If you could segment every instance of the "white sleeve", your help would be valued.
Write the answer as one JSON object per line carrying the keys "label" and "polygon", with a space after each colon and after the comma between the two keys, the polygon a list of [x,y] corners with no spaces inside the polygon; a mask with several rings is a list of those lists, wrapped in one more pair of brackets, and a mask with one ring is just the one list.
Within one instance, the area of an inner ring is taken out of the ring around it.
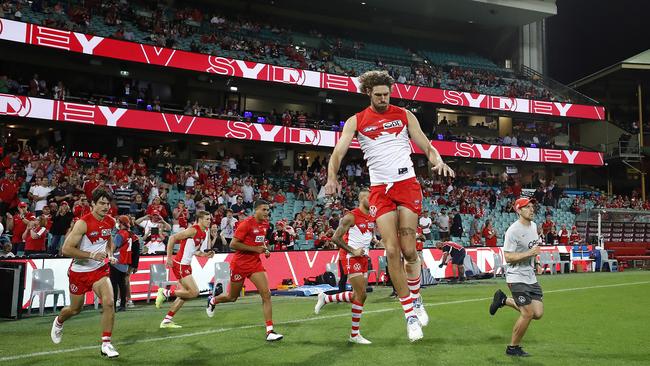
{"label": "white sleeve", "polygon": [[504,252],[515,252],[517,245],[516,239],[513,236],[512,232],[512,228],[510,228],[506,231],[505,235],[503,249]]}

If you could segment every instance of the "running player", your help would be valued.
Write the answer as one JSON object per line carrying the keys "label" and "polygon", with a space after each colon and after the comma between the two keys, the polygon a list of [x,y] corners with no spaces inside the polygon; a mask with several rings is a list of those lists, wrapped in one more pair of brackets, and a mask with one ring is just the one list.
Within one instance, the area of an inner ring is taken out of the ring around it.
{"label": "running player", "polygon": [[342,265],[344,272],[348,277],[353,289],[353,292],[344,292],[331,295],[320,293],[315,308],[315,313],[318,314],[323,306],[331,302],[352,302],[352,325],[349,342],[361,344],[372,344],[360,334],[360,322],[366,297],[369,246],[373,238],[374,222],[368,212],[369,204],[368,200],[369,190],[363,188],[359,193],[359,206],[344,216],[331,240],[341,249],[339,255],[342,260]]}
{"label": "running player", "polygon": [[64,307],[52,323],[51,338],[54,344],[61,343],[64,322],[81,312],[85,299],[85,292],[93,291],[101,299],[103,311],[101,319],[102,333],[101,355],[111,358],[119,357],[119,354],[111,343],[111,339],[115,312],[112,286],[109,277],[109,265],[104,261],[108,258],[110,263],[116,263],[113,253],[112,231],[115,227],[115,220],[107,214],[109,210],[112,197],[108,192],[102,189],[96,189],[92,194],[92,211],[80,218],[66,238],[62,248],[63,255],[74,258],[68,271],[70,296],[70,306]]}
{"label": "running player", "polygon": [[[215,253],[211,250],[204,252],[199,250],[206,236],[206,230],[209,226],[211,221],[211,215],[206,211],[197,211],[197,223],[183,231],[170,236],[167,246],[167,267],[171,268],[179,283],[178,287],[169,289],[159,288],[155,304],[157,308],[160,308],[165,299],[176,296],[176,300],[172,304],[167,314],[160,324],[160,328],[180,328],[182,327],[173,321],[174,316],[180,309],[186,300],[196,298],[199,294],[199,289],[192,275],[192,271],[191,264],[193,256],[198,256],[211,258]],[[175,244],[180,241],[180,250],[173,256],[173,249]]]}
{"label": "running player", "polygon": [[263,200],[257,200],[254,205],[254,215],[239,222],[229,247],[237,252],[230,263],[231,269],[231,281],[229,293],[224,293],[216,297],[209,296],[206,312],[209,317],[213,317],[216,305],[220,303],[235,302],[238,298],[246,277],[254,284],[262,299],[263,311],[266,324],[266,341],[280,341],[284,336],[275,332],[273,327],[271,294],[269,288],[265,269],[262,264],[259,255],[264,253],[266,257],[270,257],[270,253],[266,245],[266,237],[269,226],[268,220],[269,212],[269,203]]}
{"label": "running player", "polygon": [[465,275],[464,262],[466,254],[465,248],[461,245],[457,243],[450,241],[446,241],[442,242],[438,242],[436,245],[437,248],[442,250],[443,254],[439,268],[441,268],[447,264],[450,256],[451,257],[451,261],[455,268],[458,272],[458,279],[461,283],[465,281]]}
{"label": "running player", "polygon": [[535,277],[534,263],[536,256],[540,253],[539,238],[536,225],[533,221],[535,200],[528,198],[520,198],[515,201],[514,207],[519,216],[518,220],[511,224],[505,234],[504,244],[503,248],[505,259],[507,263],[506,280],[512,294],[510,299],[500,289],[495,292],[489,311],[493,316],[498,309],[506,305],[518,311],[520,315],[515,324],[512,333],[511,342],[506,349],[506,355],[524,357],[530,355],[521,348],[520,343],[532,319],[539,320],[543,315],[543,292]]}
{"label": "running player", "polygon": [[[375,219],[387,252],[389,271],[405,314],[408,338],[412,341],[420,340],[423,336],[421,326],[428,324],[428,317],[419,297],[421,265],[416,249],[416,229],[422,206],[422,194],[410,156],[411,152],[410,138],[423,151],[435,172],[444,176],[454,176],[453,170],[444,163],[439,153],[431,144],[421,129],[417,118],[410,112],[404,109],[390,104],[390,96],[394,80],[386,71],[369,71],[359,77],[360,91],[370,97],[370,106],[347,120],[340,138],[335,147],[331,156],[328,168],[328,180],[325,187],[327,195],[335,195],[338,186],[337,177],[341,162],[356,134],[369,169],[371,184],[369,199],[369,212],[371,217]],[[403,266],[402,255],[406,263]]]}

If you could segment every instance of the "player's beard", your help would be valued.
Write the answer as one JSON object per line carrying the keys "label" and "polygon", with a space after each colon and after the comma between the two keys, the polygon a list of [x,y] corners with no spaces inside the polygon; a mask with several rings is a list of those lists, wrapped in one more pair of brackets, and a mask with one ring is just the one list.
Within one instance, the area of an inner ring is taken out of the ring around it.
{"label": "player's beard", "polygon": [[378,112],[384,112],[387,110],[389,103],[384,104],[372,103],[372,107]]}

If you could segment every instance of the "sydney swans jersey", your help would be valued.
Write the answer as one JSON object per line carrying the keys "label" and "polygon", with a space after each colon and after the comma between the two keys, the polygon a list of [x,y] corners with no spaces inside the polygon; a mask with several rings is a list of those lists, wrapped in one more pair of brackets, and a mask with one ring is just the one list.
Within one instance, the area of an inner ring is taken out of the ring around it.
{"label": "sydney swans jersey", "polygon": [[416,176],[410,155],[412,151],[407,126],[408,122],[406,110],[399,107],[390,105],[384,113],[378,113],[370,107],[356,114],[357,122],[357,137],[369,169],[371,185],[377,185],[402,181]]}
{"label": "sydney swans jersey", "polygon": [[[352,249],[363,249],[364,254],[368,254],[369,247],[373,237],[373,233],[375,225],[373,218],[363,213],[360,209],[356,208],[350,212],[354,215],[354,224],[343,237],[343,239]],[[351,254],[342,249],[341,254],[345,254],[349,258]]]}
{"label": "sydney swans jersey", "polygon": [[[83,236],[79,248],[80,250],[92,253],[106,252],[107,243],[111,237],[112,231],[115,226],[115,220],[111,217],[107,215],[101,221],[96,219],[91,212],[85,215],[79,219],[85,222],[87,227],[86,232]],[[98,261],[91,259],[74,259],[70,268],[74,272],[91,272],[104,266],[104,261]]]}
{"label": "sydney swans jersey", "polygon": [[187,265],[191,264],[192,258],[195,252],[199,250],[206,236],[206,232],[198,225],[191,226],[196,230],[196,234],[192,237],[185,239],[180,242],[180,247],[179,251],[175,254],[174,260],[178,263],[183,265]]}

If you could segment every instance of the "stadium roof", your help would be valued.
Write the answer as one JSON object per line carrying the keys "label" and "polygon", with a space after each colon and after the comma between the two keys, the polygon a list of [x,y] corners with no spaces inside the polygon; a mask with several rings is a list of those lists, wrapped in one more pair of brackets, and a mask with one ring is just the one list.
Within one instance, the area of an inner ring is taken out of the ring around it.
{"label": "stadium roof", "polygon": [[402,0],[398,1],[390,0],[346,0],[347,2],[362,3],[366,5],[394,12],[403,12],[419,16],[451,20],[461,22],[500,27],[507,26],[519,26],[532,23],[557,14],[557,8],[555,0]]}
{"label": "stadium roof", "polygon": [[568,85],[572,88],[579,89],[589,95],[595,97],[607,89],[612,96],[619,92],[628,93],[635,88],[639,83],[646,84],[650,79],[650,49],[647,50],[578,80]]}

